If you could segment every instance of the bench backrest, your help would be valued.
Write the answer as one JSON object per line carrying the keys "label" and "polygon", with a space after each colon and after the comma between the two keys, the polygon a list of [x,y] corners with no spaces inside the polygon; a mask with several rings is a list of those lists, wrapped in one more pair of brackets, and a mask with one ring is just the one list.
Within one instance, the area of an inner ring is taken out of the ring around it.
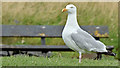
{"label": "bench backrest", "polygon": [[[2,32],[0,29],[0,32],[3,34],[1,35],[0,36],[5,37],[18,37],[16,36],[25,37],[61,37],[63,28],[64,28],[64,26],[60,26],[48,25],[4,25],[0,26],[1,28],[2,26]],[[94,37],[101,37],[105,38],[108,37],[109,33],[108,31],[108,27],[106,26],[80,26],[81,28],[89,33]]]}

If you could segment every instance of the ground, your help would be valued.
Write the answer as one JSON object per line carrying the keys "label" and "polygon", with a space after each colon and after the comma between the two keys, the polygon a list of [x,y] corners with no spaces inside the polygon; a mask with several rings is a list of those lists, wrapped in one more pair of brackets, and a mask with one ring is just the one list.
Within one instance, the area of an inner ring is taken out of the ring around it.
{"label": "ground", "polygon": [[76,58],[71,58],[74,56],[78,56],[78,54],[74,52],[56,52],[52,54],[54,55],[49,58],[45,57],[37,57],[33,56],[31,57],[23,55],[19,56],[4,57],[0,57],[2,58],[2,65],[5,66],[118,66],[118,60],[113,57],[109,56],[103,56],[102,60],[98,60],[88,59],[89,58],[82,59],[82,61],[83,62],[79,63],[77,58],[75,57]]}

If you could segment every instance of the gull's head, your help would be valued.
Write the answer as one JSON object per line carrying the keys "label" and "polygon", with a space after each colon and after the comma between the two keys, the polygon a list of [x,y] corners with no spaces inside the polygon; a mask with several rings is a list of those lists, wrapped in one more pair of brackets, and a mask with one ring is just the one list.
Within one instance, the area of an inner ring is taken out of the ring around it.
{"label": "gull's head", "polygon": [[76,7],[72,4],[70,4],[65,7],[67,8],[62,9],[62,12],[65,12],[66,11],[71,14],[76,12]]}

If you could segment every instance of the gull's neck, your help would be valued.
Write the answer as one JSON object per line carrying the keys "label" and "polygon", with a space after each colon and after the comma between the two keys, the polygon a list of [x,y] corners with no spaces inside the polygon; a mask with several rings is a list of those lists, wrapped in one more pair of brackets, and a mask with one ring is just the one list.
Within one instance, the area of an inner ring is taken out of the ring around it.
{"label": "gull's neck", "polygon": [[76,13],[70,14],[69,12],[68,15],[67,21],[65,27],[69,27],[73,29],[74,28],[79,28],[78,22],[77,21],[77,17]]}

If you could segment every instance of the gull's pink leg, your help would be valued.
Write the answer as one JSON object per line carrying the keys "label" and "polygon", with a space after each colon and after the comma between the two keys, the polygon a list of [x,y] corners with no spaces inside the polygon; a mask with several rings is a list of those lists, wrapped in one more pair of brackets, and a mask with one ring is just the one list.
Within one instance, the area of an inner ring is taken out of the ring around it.
{"label": "gull's pink leg", "polygon": [[79,63],[81,63],[81,59],[82,55],[80,51],[79,53]]}

